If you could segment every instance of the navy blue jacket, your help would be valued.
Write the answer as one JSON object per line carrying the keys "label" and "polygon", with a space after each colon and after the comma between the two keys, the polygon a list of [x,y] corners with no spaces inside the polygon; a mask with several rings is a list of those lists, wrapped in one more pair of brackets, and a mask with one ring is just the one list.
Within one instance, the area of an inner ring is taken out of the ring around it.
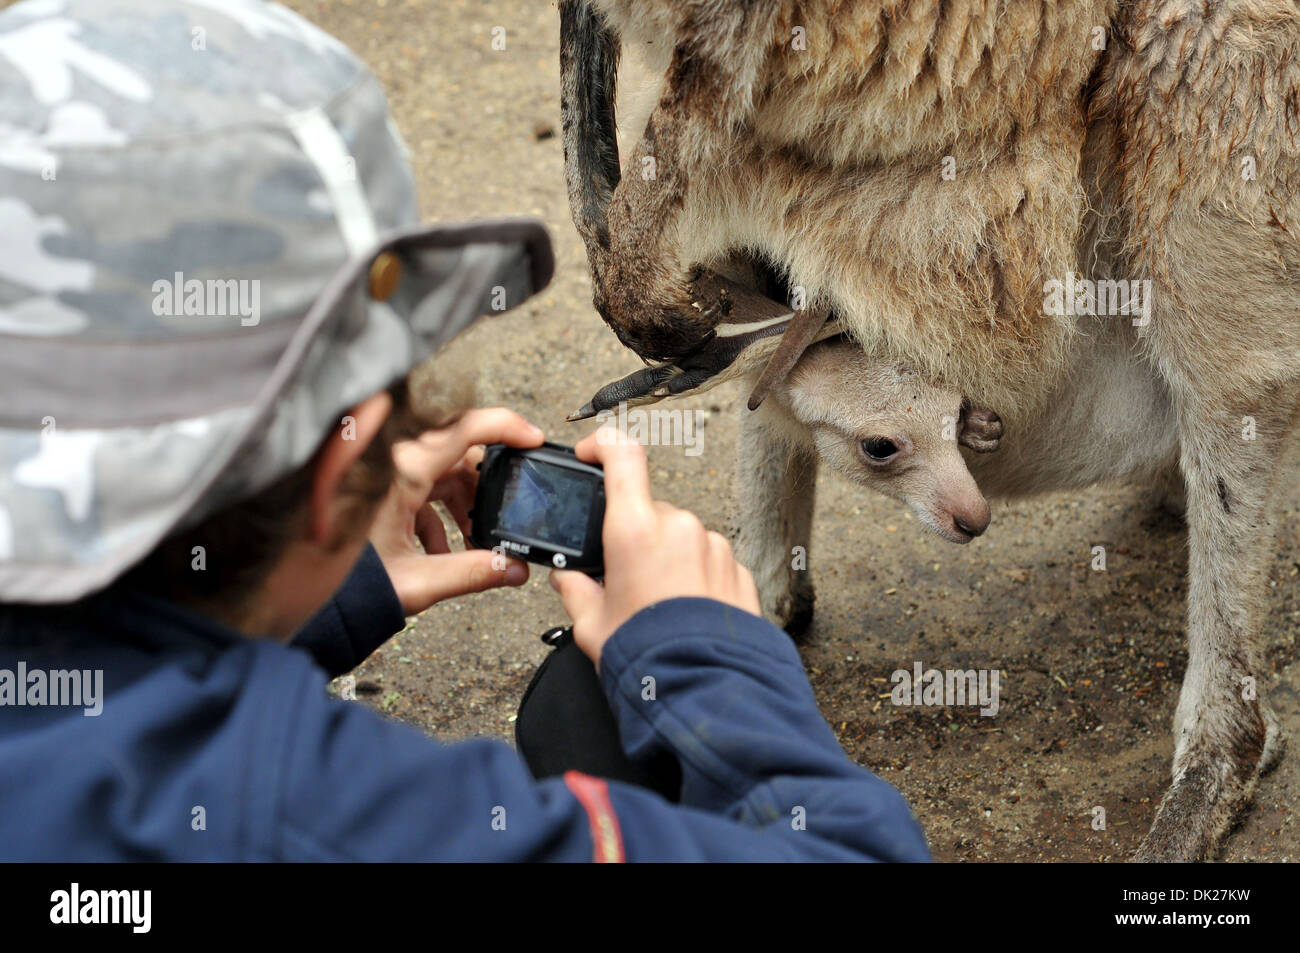
{"label": "navy blue jacket", "polygon": [[[0,607],[0,671],[103,670],[102,713],[88,717],[80,707],[0,705],[0,860],[925,860],[925,839],[898,792],[845,756],[819,712],[796,651],[782,631],[760,619],[708,599],[676,599],[645,609],[619,629],[604,648],[601,679],[632,757],[667,750],[680,760],[683,776],[682,805],[672,805],[646,790],[576,774],[537,783],[509,744],[486,739],[446,745],[326,693],[327,677],[347,672],[404,623],[399,603],[374,550],[367,550],[344,586],[290,645],[252,639],[155,597],[111,590],[74,607]],[[655,678],[654,700],[642,699],[644,676]]]}

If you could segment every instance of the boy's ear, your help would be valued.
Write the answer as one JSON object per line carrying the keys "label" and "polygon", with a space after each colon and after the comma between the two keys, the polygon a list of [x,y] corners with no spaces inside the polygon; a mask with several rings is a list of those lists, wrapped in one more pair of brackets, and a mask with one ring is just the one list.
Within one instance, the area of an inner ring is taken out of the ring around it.
{"label": "boy's ear", "polygon": [[309,542],[323,546],[329,545],[334,538],[336,521],[341,510],[339,490],[345,475],[358,460],[382,428],[393,407],[391,395],[385,391],[373,395],[350,409],[343,417],[320,451],[312,484]]}

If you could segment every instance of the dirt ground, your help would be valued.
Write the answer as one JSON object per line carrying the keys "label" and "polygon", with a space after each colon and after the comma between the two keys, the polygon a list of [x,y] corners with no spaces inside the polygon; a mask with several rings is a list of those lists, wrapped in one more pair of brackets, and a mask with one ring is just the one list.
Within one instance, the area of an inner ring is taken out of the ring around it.
{"label": "dirt ground", "polygon": [[[1140,489],[1104,489],[994,507],[994,521],[985,537],[961,548],[925,533],[901,506],[825,475],[819,493],[810,567],[818,590],[817,617],[802,652],[823,711],[849,755],[898,786],[912,803],[938,860],[1122,860],[1132,853],[1148,827],[1168,777],[1172,716],[1186,660],[1183,637],[1186,549],[1180,522],[1157,512]],[[559,133],[558,17],[554,4],[508,0],[292,0],[291,6],[343,39],[369,61],[388,88],[397,122],[413,148],[425,217],[447,220],[523,214],[543,219],[554,238],[559,268],[552,286],[527,307],[477,326],[448,359],[475,367],[481,403],[509,405],[545,428],[552,440],[572,443],[590,429],[563,422],[598,386],[637,367],[592,309],[585,258],[567,210]],[[434,607],[357,671],[362,702],[444,740],[482,734],[512,740],[514,707],[545,649],[537,635],[564,617],[540,570],[525,588]],[[708,412],[702,454],[690,458],[679,446],[650,448],[656,495],[697,511],[710,526],[725,523],[741,394],[733,385],[684,404]],[[1300,725],[1300,672],[1295,633],[1300,611],[1300,490],[1289,480],[1266,603],[1267,691],[1292,737]],[[1300,791],[1300,754],[1294,753],[1259,786],[1254,810],[1229,840],[1221,860],[1300,860],[1300,828],[1293,809]],[[939,669],[995,668],[1001,672],[1001,711],[983,719],[971,708],[901,708],[888,703],[889,675],[916,662]],[[1107,547],[1107,571],[1090,569],[1092,546]],[[1106,830],[1091,828],[1095,806],[1106,808]],[[505,28],[506,50],[491,49],[495,27]]]}

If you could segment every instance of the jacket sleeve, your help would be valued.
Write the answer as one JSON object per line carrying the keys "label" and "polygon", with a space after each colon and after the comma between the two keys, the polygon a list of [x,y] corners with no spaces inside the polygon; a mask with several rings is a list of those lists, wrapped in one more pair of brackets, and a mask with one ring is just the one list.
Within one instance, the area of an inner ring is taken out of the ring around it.
{"label": "jacket sleeve", "polygon": [[[300,860],[927,860],[925,840],[902,798],[892,787],[847,759],[818,711],[797,654],[785,635],[760,619],[708,600],[676,600],[639,612],[606,645],[602,676],[618,716],[625,745],[634,756],[669,749],[683,762],[683,805],[672,805],[650,791],[575,774],[537,783],[508,744],[482,739],[444,746],[357,705],[326,698],[318,680],[292,701],[296,728],[283,760],[288,774],[275,857]],[[643,699],[647,676],[654,678],[653,700]]]}
{"label": "jacket sleeve", "polygon": [[[924,838],[906,803],[893,787],[847,758],[819,710],[798,653],[787,634],[763,619],[709,599],[675,599],[644,609],[619,629],[602,653],[601,680],[616,716],[625,750],[634,761],[664,750],[675,756],[682,768],[681,804],[732,820],[800,853],[815,840],[837,845],[865,858],[888,860],[929,860]],[[627,824],[629,852],[654,857],[671,848],[671,833]],[[612,798],[618,814],[625,792],[617,791]]]}
{"label": "jacket sleeve", "polygon": [[403,630],[406,622],[402,607],[380,558],[372,546],[368,544],[347,578],[339,589],[293,638],[291,646],[307,651],[332,679],[354,669],[391,636]]}

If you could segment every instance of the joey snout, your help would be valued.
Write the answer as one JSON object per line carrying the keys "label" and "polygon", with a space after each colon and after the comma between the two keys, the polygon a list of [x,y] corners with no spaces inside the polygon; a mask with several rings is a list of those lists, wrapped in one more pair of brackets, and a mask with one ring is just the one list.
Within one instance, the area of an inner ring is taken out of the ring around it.
{"label": "joey snout", "polygon": [[944,523],[950,523],[952,532],[941,531],[941,535],[954,542],[963,544],[982,534],[987,528],[990,522],[990,509],[987,502],[976,488],[971,492],[959,492],[947,497],[940,497],[936,502],[936,513],[944,530],[948,528]]}
{"label": "joey snout", "polygon": [[962,460],[958,457],[934,468],[929,494],[913,502],[913,508],[929,528],[950,542],[965,544],[983,533],[990,523],[990,508],[974,479]]}

